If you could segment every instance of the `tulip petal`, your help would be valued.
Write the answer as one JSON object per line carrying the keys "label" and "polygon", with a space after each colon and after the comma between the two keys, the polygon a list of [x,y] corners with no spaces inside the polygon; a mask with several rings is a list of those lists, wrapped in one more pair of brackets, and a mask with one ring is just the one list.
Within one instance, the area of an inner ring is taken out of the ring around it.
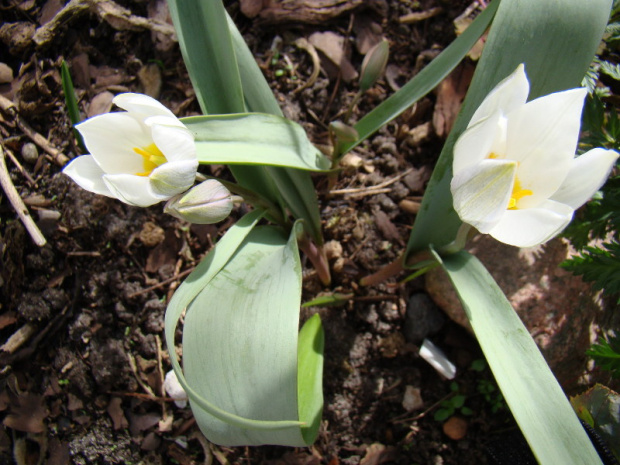
{"label": "tulip petal", "polygon": [[498,111],[505,115],[526,103],[529,92],[529,84],[525,72],[524,65],[520,64],[514,72],[502,81],[488,94],[474,114],[467,127],[469,127],[490,116]]}
{"label": "tulip petal", "polygon": [[565,204],[576,210],[593,196],[596,191],[604,184],[610,173],[619,155],[616,151],[599,148],[595,148],[574,159],[568,175],[558,190],[552,195],[551,200]]}
{"label": "tulip petal", "polygon": [[144,161],[143,157],[134,152],[133,148],[143,148],[149,146],[152,142],[149,129],[127,113],[123,112],[118,112],[95,116],[75,126],[82,135],[86,146],[90,153],[96,160],[102,170],[109,174],[136,173],[144,171]]}
{"label": "tulip petal", "polygon": [[519,247],[532,247],[546,242],[562,231],[571,221],[573,214],[573,209],[561,203],[547,200],[537,208],[507,210],[496,226],[489,231],[490,235],[500,242]]}
{"label": "tulip petal", "polygon": [[113,103],[119,107],[133,114],[138,120],[144,120],[149,117],[159,115],[166,116],[176,120],[176,116],[168,109],[158,101],[144,94],[128,93],[124,93],[114,96]]}
{"label": "tulip petal", "polygon": [[147,207],[166,199],[169,197],[156,194],[151,187],[150,178],[146,177],[127,174],[116,174],[112,175],[104,175],[103,179],[106,184],[115,197],[124,202],[130,205],[142,207]]}
{"label": "tulip petal", "polygon": [[[167,124],[154,124],[151,126],[153,141],[162,152],[166,158],[168,162],[196,160],[196,147],[193,134],[186,127],[171,126]],[[159,119],[161,122],[163,119]]]}
{"label": "tulip petal", "polygon": [[453,172],[457,174],[468,167],[476,165],[489,156],[495,139],[499,129],[501,129],[500,120],[501,116],[498,111],[487,118],[480,121],[463,132],[456,142],[454,147],[453,166]]}
{"label": "tulip petal", "polygon": [[63,169],[63,173],[67,175],[82,188],[94,193],[110,197],[114,197],[114,195],[107,187],[102,178],[105,173],[103,171],[97,163],[92,155],[85,155],[77,157],[73,160]]}
{"label": "tulip petal", "polygon": [[192,160],[188,160],[165,163],[154,170],[150,176],[151,187],[154,193],[165,198],[168,198],[186,191],[193,185],[197,171],[198,163],[196,159]]}
{"label": "tulip petal", "polygon": [[462,221],[473,226],[483,233],[488,233],[502,218],[507,209],[512,191],[517,165],[512,161],[487,159],[476,165],[463,170],[454,176],[451,183],[451,187],[454,203],[454,208]]}
{"label": "tulip petal", "polygon": [[532,190],[532,195],[525,198],[519,204],[520,208],[535,207],[548,198],[559,188],[570,169],[577,145],[584,99],[587,91],[582,88],[555,93],[536,99],[517,109],[508,115],[506,158],[520,162],[518,176],[523,189]]}

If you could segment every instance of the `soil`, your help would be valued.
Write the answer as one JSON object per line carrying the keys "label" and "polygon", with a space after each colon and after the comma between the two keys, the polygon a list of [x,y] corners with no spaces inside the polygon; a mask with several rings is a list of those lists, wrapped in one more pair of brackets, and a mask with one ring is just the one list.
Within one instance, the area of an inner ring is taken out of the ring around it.
{"label": "soil", "polygon": [[[0,340],[6,342],[0,354],[0,464],[197,464],[201,463],[344,464],[486,464],[486,446],[502,431],[515,429],[510,415],[496,396],[484,396],[484,389],[495,385],[488,369],[471,369],[482,356],[476,342],[464,330],[447,320],[428,298],[419,279],[397,287],[393,281],[365,288],[356,282],[398,257],[406,242],[415,215],[405,207],[419,201],[447,131],[440,121],[448,121],[456,112],[437,113],[438,95],[431,95],[355,150],[356,159],[349,159],[333,190],[354,189],[326,196],[324,179],[317,177],[325,236],[329,244],[334,281],[331,290],[355,295],[342,306],[307,310],[320,312],[326,332],[323,425],[313,448],[295,449],[278,447],[228,448],[211,445],[201,435],[188,408],[178,409],[162,391],[162,378],[171,367],[162,340],[164,308],[177,285],[243,211],[237,208],[231,219],[213,226],[190,226],[162,213],[161,206],[139,209],[84,191],[60,172],[65,161],[82,153],[73,135],[61,89],[60,66],[64,59],[70,66],[84,117],[109,110],[111,95],[125,91],[150,92],[181,117],[199,112],[177,44],[154,32],[104,18],[93,9],[58,26],[44,45],[36,46],[31,40],[33,31],[54,16],[62,6],[59,0],[40,1],[0,1],[2,24],[0,56],[13,75],[0,84],[0,94],[15,103],[14,109],[0,113],[0,131],[11,179],[48,242],[36,247],[4,195],[0,204],[1,297]],[[354,69],[359,69],[363,56],[356,50],[357,21],[376,22],[391,46],[389,79],[382,79],[362,99],[353,114],[353,122],[375,106],[455,38],[453,20],[467,8],[467,1],[401,1],[379,2],[379,11],[355,9],[316,24],[286,21],[275,24],[244,16],[236,0],[226,5],[247,40],[287,115],[304,125],[313,143],[327,144],[326,123],[341,116],[357,90],[357,81],[323,73],[303,91],[295,92],[312,74],[312,58],[293,41],[321,30],[344,36]],[[454,383],[446,380],[417,355],[421,340],[429,334],[459,369]],[[154,18],[163,1],[125,0],[116,4],[138,17]],[[458,393],[465,396],[465,408],[437,420],[440,404]],[[304,301],[324,290],[308,263],[304,275]],[[433,11],[437,14],[409,25],[398,21],[406,14]],[[44,138],[34,146],[18,117]],[[276,35],[283,39],[278,58],[270,52]],[[388,181],[388,188],[376,192],[368,188]],[[212,172],[226,176],[224,167],[211,167]],[[451,99],[458,109],[459,93],[454,90]],[[471,74],[466,66],[457,79]]]}

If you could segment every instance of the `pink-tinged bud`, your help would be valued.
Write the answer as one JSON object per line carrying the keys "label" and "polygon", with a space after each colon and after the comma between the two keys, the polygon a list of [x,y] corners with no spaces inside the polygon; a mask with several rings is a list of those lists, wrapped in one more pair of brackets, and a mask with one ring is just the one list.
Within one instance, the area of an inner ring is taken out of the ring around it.
{"label": "pink-tinged bud", "polygon": [[172,198],[165,205],[164,212],[169,214],[177,218],[196,224],[211,224],[224,220],[230,213],[233,206],[233,200],[230,192],[219,182],[213,179],[209,179],[194,187],[185,193]]}

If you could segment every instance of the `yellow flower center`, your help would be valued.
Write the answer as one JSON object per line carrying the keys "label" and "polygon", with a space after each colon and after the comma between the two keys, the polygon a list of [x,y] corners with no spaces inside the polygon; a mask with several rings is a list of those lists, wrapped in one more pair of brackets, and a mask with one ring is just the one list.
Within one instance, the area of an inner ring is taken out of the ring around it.
{"label": "yellow flower center", "polygon": [[[518,178],[519,177],[515,177],[512,193],[508,204],[507,209],[512,210],[518,210],[517,203],[521,198],[528,196],[533,195],[532,191],[528,189],[522,189],[521,184]],[[496,153],[492,153],[487,157],[490,159],[496,159],[500,158]]]}
{"label": "yellow flower center", "polygon": [[167,159],[157,146],[153,142],[147,146],[142,148],[138,147],[133,148],[134,152],[142,156],[143,158],[143,163],[144,171],[142,172],[136,173],[136,175],[141,176],[149,176],[155,168],[167,162]]}

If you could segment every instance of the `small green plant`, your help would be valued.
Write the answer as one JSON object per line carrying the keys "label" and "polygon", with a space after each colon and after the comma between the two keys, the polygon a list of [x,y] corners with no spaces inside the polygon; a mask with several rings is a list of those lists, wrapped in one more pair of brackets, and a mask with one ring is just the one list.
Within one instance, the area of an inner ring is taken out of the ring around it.
{"label": "small green plant", "polygon": [[473,411],[468,407],[465,404],[467,397],[460,392],[459,383],[453,382],[450,385],[451,395],[440,403],[440,407],[433,416],[436,421],[443,421],[457,413],[459,413],[465,416],[469,416],[473,414]]}
{"label": "small green plant", "polygon": [[586,353],[589,356],[594,360],[597,366],[604,370],[609,371],[613,378],[620,378],[620,337],[616,335],[608,339],[602,338],[604,337],[599,338],[598,343],[593,344]]}
{"label": "small green plant", "polygon": [[[482,378],[478,380],[476,388],[477,392],[482,396],[489,405],[492,413],[495,413],[506,408],[505,401],[501,392],[498,388],[496,382],[492,379]],[[470,369],[479,373],[482,375],[487,372],[488,366],[484,359],[477,359],[472,362]]]}

